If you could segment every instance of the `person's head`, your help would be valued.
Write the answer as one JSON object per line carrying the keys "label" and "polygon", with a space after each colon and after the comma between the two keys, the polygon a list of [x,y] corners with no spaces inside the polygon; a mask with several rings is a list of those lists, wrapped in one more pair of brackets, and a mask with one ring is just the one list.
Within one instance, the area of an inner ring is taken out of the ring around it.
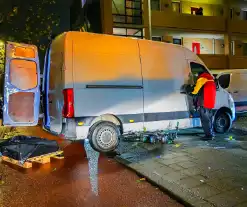
{"label": "person's head", "polygon": [[204,73],[206,72],[201,72],[203,71],[199,72],[197,76],[198,76],[198,77]]}

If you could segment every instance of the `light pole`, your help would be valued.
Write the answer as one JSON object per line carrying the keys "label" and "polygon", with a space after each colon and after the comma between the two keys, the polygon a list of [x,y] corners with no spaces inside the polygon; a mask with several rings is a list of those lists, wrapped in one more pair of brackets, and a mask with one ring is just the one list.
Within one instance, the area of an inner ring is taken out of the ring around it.
{"label": "light pole", "polygon": [[152,15],[151,12],[151,0],[147,0],[148,2],[148,26],[149,30],[150,40],[152,40],[152,30],[151,15]]}

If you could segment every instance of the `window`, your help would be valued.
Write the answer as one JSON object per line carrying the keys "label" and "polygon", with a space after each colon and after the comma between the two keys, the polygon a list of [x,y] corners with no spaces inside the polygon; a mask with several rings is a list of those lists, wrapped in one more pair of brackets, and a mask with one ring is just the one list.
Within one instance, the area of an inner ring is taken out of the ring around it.
{"label": "window", "polygon": [[194,62],[191,62],[190,64],[191,72],[192,72],[194,76],[198,76],[198,74],[204,72],[208,73],[207,69],[202,65]]}
{"label": "window", "polygon": [[172,8],[173,12],[180,13],[180,2],[172,2]]}
{"label": "window", "polygon": [[223,74],[225,75],[221,75],[218,80],[221,87],[225,89],[227,89],[229,87],[230,81],[230,74]]}
{"label": "window", "polygon": [[173,38],[173,44],[183,45],[182,44],[182,40],[181,39]]}
{"label": "window", "polygon": [[37,87],[38,81],[37,70],[37,66],[35,62],[22,59],[12,59],[10,62],[9,76],[10,82],[13,85],[18,88],[22,90],[28,90]]}
{"label": "window", "polygon": [[162,41],[162,37],[158,36],[152,36],[152,40],[155,41]]}

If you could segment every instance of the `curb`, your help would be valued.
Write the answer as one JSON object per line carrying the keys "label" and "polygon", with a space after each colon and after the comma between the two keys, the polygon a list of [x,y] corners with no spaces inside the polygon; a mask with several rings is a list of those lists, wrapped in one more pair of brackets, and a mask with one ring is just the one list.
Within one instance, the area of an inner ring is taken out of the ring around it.
{"label": "curb", "polygon": [[123,165],[130,170],[134,172],[138,175],[142,177],[145,177],[147,181],[153,185],[158,186],[160,190],[161,190],[171,197],[171,198],[175,200],[186,207],[198,207],[192,204],[188,202],[179,195],[168,189],[163,186],[162,186],[154,181],[148,177],[144,175],[136,170],[130,167],[128,164],[130,164],[129,162],[119,156],[116,156],[114,159],[118,162]]}

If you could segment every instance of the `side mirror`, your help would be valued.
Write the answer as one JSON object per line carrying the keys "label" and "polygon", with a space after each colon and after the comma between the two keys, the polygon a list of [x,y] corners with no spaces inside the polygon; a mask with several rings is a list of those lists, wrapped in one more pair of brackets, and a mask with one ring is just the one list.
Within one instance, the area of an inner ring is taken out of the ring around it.
{"label": "side mirror", "polygon": [[216,77],[215,79],[215,83],[217,91],[218,90],[220,86],[219,81]]}

